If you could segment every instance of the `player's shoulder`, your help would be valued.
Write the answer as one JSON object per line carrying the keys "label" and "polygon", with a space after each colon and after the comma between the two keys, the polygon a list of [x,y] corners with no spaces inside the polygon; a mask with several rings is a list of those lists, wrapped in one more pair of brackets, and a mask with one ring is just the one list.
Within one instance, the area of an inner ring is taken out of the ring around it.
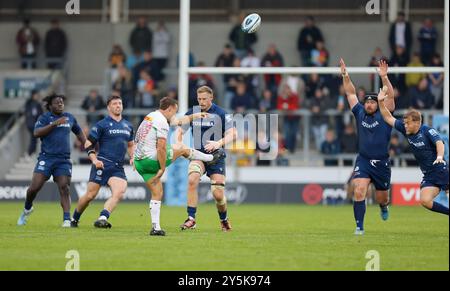
{"label": "player's shoulder", "polygon": [[75,116],[69,112],[64,112],[63,115],[64,116],[68,118],[70,120],[76,120]]}
{"label": "player's shoulder", "polygon": [[108,117],[106,117],[96,122],[93,127],[100,128],[104,128],[108,127],[111,122],[108,119]]}
{"label": "player's shoulder", "polygon": [[133,124],[129,121],[125,119],[122,120],[124,125],[129,127],[132,128],[133,128]]}
{"label": "player's shoulder", "polygon": [[364,106],[359,102],[357,102],[351,109],[352,112],[357,113],[361,113],[361,112],[365,113],[364,110]]}
{"label": "player's shoulder", "polygon": [[427,133],[431,135],[432,136],[439,136],[439,135],[438,131],[434,128],[430,126],[423,124],[422,126],[421,124],[420,131],[423,133]]}
{"label": "player's shoulder", "polygon": [[223,108],[214,103],[213,102],[212,108],[213,110],[212,111],[216,114],[221,116],[225,116],[227,113],[227,111]]}

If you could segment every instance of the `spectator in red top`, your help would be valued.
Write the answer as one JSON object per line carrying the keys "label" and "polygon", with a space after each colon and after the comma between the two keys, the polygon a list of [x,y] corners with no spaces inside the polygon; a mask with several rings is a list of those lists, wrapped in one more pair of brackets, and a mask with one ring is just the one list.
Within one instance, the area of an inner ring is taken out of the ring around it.
{"label": "spectator in red top", "polygon": [[24,25],[18,32],[16,36],[16,42],[19,48],[19,53],[22,59],[22,64],[21,66],[23,69],[27,68],[31,68],[36,69],[36,63],[35,59],[37,54],[37,51],[40,40],[39,36],[36,30],[30,26],[30,19],[25,19],[23,23]]}
{"label": "spectator in red top", "polygon": [[277,99],[277,109],[284,113],[283,126],[284,136],[286,149],[288,149],[291,153],[295,153],[297,138],[297,133],[299,129],[299,122],[300,118],[295,113],[300,107],[300,100],[299,96],[292,91],[289,85],[286,84],[282,89],[280,94]]}
{"label": "spectator in red top", "polygon": [[[270,44],[268,48],[267,52],[263,57],[261,61],[261,66],[266,67],[283,67],[284,63],[282,55],[277,51],[275,44]],[[282,77],[280,74],[267,74],[269,75],[264,75],[264,79],[266,84],[266,88],[272,91],[275,96],[278,91],[278,87],[281,81]]]}

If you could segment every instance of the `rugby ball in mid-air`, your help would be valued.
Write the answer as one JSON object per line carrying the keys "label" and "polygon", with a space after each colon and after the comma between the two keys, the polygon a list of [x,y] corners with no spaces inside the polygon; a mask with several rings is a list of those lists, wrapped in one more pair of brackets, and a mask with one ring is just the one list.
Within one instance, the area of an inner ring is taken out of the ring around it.
{"label": "rugby ball in mid-air", "polygon": [[261,18],[258,14],[254,13],[247,16],[246,16],[241,25],[242,32],[243,31],[247,33],[254,33],[259,27],[261,23]]}

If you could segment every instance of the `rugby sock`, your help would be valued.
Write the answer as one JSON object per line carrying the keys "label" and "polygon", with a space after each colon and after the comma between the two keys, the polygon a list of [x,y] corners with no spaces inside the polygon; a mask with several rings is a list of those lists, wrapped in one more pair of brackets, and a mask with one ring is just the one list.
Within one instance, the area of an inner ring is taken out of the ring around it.
{"label": "rugby sock", "polygon": [[222,212],[218,211],[219,217],[221,221],[223,221],[227,219],[227,211]]}
{"label": "rugby sock", "polygon": [[188,216],[193,219],[195,219],[196,211],[196,207],[192,207],[188,206],[187,209]]}
{"label": "rugby sock", "polygon": [[25,207],[24,205],[25,210],[29,211],[32,207],[33,205],[33,203],[28,201],[25,201]]}
{"label": "rugby sock", "polygon": [[208,162],[213,160],[213,155],[210,154],[206,154],[194,149],[191,149],[191,153],[188,159],[191,160],[199,160],[203,161]]}
{"label": "rugby sock", "polygon": [[150,202],[150,211],[151,215],[152,227],[156,230],[161,230],[160,223],[160,214],[161,202],[162,201],[152,200]]}
{"label": "rugby sock", "polygon": [[66,220],[70,220],[70,212],[63,212],[63,220],[65,221]]}
{"label": "rugby sock", "polygon": [[441,204],[434,201],[433,200],[433,204],[431,209],[429,210],[436,212],[444,214],[449,215],[449,208]]}
{"label": "rugby sock", "polygon": [[364,218],[366,210],[366,207],[365,200],[362,201],[354,201],[353,206],[354,212],[354,216],[356,223],[357,227],[361,230],[365,229],[364,228]]}
{"label": "rugby sock", "polygon": [[75,209],[73,214],[73,218],[75,221],[79,221],[82,214],[83,213],[80,213],[76,210],[78,209]]}
{"label": "rugby sock", "polygon": [[109,210],[103,209],[100,214],[100,215],[99,219],[103,219],[105,220],[109,219],[110,215],[110,212],[108,211]]}

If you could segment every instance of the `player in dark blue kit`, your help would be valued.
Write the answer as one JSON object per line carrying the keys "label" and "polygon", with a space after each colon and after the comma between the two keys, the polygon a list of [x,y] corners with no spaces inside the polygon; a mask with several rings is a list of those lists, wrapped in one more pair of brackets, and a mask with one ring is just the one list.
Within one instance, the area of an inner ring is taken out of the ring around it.
{"label": "player in dark blue kit", "polygon": [[24,210],[17,222],[18,225],[25,225],[29,217],[33,210],[33,202],[37,194],[48,179],[53,175],[53,181],[57,184],[61,198],[61,205],[63,209],[63,227],[70,227],[70,209],[71,203],[69,191],[69,186],[71,181],[72,167],[70,156],[71,143],[70,142],[70,131],[76,135],[80,142],[85,143],[86,138],[77,121],[70,113],[64,112],[64,103],[65,97],[62,95],[50,95],[44,99],[48,112],[41,115],[35,125],[34,136],[41,138],[41,149],[32,179],[31,184],[27,190]]}
{"label": "player in dark blue kit", "polygon": [[[350,78],[343,60],[341,58],[340,63],[344,87],[350,107],[355,117],[358,131],[358,143],[359,153],[356,161],[352,179],[354,187],[354,215],[356,223],[355,235],[360,235],[364,234],[364,218],[366,210],[366,202],[365,200],[369,184],[373,183],[376,189],[375,196],[376,201],[379,203],[381,216],[383,220],[387,220],[389,216],[388,208],[390,183],[391,175],[390,162],[388,150],[392,128],[384,121],[378,108],[377,99],[377,94],[369,94],[364,97],[363,105],[359,103],[354,86]],[[386,105],[389,111],[393,112],[395,108],[394,97],[394,91],[387,75],[389,65],[383,60],[379,63],[378,72],[384,86],[388,87],[387,92],[388,98],[386,101]]]}
{"label": "player in dark blue kit", "polygon": [[[207,112],[208,116],[191,122],[193,136],[194,148],[205,153],[213,153],[217,150],[234,141],[237,136],[236,130],[233,126],[232,118],[221,108],[212,102],[214,97],[213,90],[205,85],[197,89],[197,98],[201,112]],[[217,207],[222,230],[226,232],[231,230],[231,225],[227,215],[227,208],[226,197],[224,193],[225,187],[225,156],[213,164],[207,164],[198,160],[194,160],[190,162],[188,174],[188,200],[187,211],[188,217],[185,222],[180,226],[182,230],[196,228],[196,223],[195,218],[198,201],[198,186],[202,175],[206,173],[211,181],[211,189]],[[190,109],[185,115],[190,115],[194,113],[194,109]],[[187,128],[182,129],[187,130]]]}
{"label": "player in dark blue kit", "polygon": [[[127,181],[123,166],[125,156],[127,152],[130,158],[130,164],[133,164],[134,145],[133,141],[134,137],[132,124],[122,118],[123,105],[121,97],[117,96],[111,96],[107,102],[107,107],[109,116],[98,122],[91,130],[85,145],[85,148],[92,163],[91,172],[86,194],[79,199],[77,207],[73,213],[72,227],[77,227],[82,214],[89,204],[97,195],[101,187],[107,185],[110,187],[112,195],[104,204],[104,209],[100,212],[100,216],[93,226],[100,228],[111,228],[108,218],[124,195],[127,187]],[[98,144],[99,150],[97,155],[94,147]]]}
{"label": "player in dark blue kit", "polygon": [[444,159],[445,146],[443,141],[438,132],[433,128],[426,125],[422,125],[422,117],[419,111],[413,109],[408,111],[403,117],[403,121],[395,119],[386,107],[385,102],[385,89],[378,96],[379,107],[384,119],[390,126],[394,127],[399,131],[407,138],[410,148],[419,164],[421,170],[423,174],[423,178],[420,187],[420,194],[421,204],[426,208],[432,211],[444,214],[449,215],[449,208],[433,200],[442,190],[448,193],[449,187],[449,172],[447,163]]}

